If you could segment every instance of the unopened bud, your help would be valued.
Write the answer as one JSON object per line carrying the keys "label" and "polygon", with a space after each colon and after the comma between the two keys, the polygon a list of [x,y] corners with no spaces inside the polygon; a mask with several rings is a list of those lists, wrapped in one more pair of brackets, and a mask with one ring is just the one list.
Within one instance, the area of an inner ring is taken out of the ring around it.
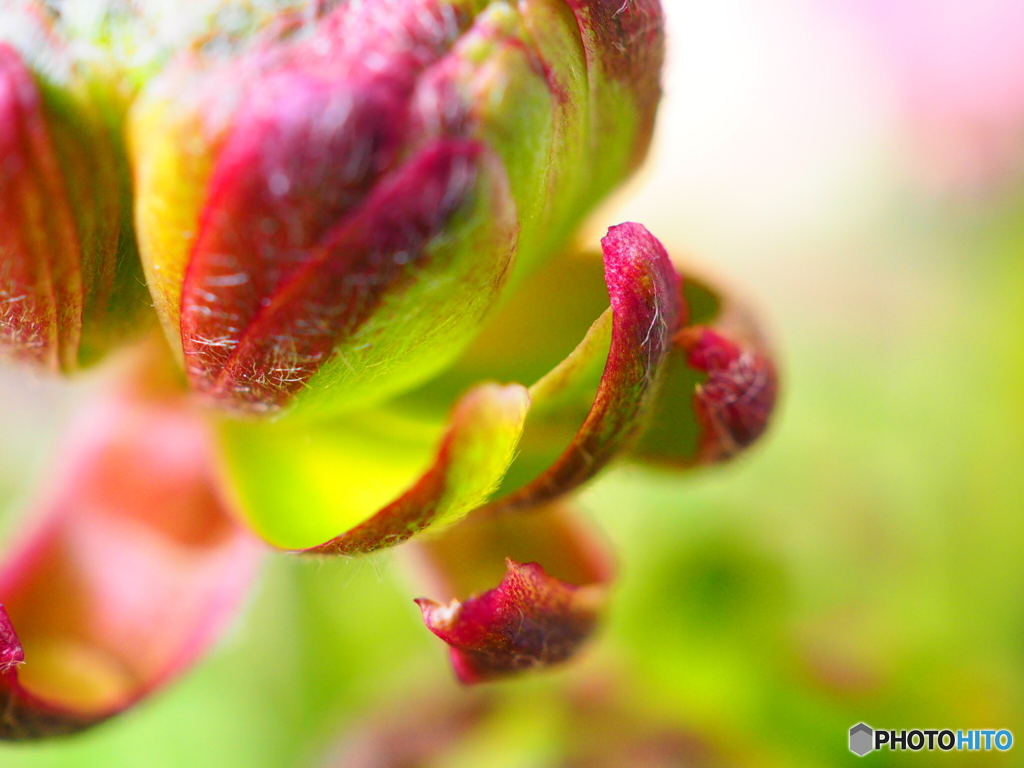
{"label": "unopened bud", "polygon": [[535,0],[517,5],[465,0],[353,0],[280,36],[266,35],[227,55],[189,50],[147,88],[130,119],[139,235],[148,280],[172,347],[178,349],[193,387],[216,404],[237,411],[275,411],[286,407],[335,412],[363,405],[416,385],[450,362],[473,336],[510,275],[524,270],[565,241],[589,207],[635,167],[649,143],[661,61],[661,12],[655,1],[615,4]]}

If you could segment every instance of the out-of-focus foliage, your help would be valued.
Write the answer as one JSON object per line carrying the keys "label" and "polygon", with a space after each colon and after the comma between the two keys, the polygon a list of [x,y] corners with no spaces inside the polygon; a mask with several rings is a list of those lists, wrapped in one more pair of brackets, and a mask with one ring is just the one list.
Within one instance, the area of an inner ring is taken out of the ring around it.
{"label": "out-of-focus foliage", "polygon": [[[623,733],[673,732],[693,763],[830,767],[847,758],[846,730],[859,720],[881,727],[1005,728],[1024,735],[1024,229],[1024,178],[965,195],[924,185],[909,166],[912,121],[903,121],[898,80],[883,58],[873,58],[869,29],[849,28],[844,10],[792,0],[763,4],[730,0],[713,9],[682,1],[668,5],[677,53],[648,182],[626,213],[641,206],[670,249],[689,246],[770,309],[784,351],[785,402],[770,439],[752,455],[694,482],[651,470],[619,470],[590,489],[582,499],[619,549],[620,580],[611,597],[610,624],[580,667],[496,688],[494,708],[426,765],[487,767],[581,765],[594,744],[627,756]],[[175,767],[262,768],[320,765],[344,734],[373,713],[402,712],[393,702],[459,696],[400,581],[399,555],[388,553],[367,559],[322,563],[275,560],[252,607],[225,644],[192,675],[121,719],[72,741],[0,748],[3,768]],[[59,421],[57,397],[41,384],[27,394],[4,371],[0,395],[14,404],[1,438],[0,471],[4,531],[48,447],[45,413]],[[626,689],[610,727],[595,713],[580,727],[563,692],[608,674]],[[928,756],[883,753],[870,756],[876,766],[926,761]],[[984,755],[986,765],[1014,764],[1015,751]]]}

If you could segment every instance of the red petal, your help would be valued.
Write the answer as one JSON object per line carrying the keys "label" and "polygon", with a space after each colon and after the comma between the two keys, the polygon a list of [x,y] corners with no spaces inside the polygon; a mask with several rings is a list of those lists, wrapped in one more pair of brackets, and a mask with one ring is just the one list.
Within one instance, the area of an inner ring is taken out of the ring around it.
{"label": "red petal", "polygon": [[[488,161],[482,148],[473,142],[452,140],[436,142],[381,182],[360,206],[338,224],[324,241],[302,255],[306,258],[269,294],[250,284],[259,270],[246,269],[239,257],[227,257],[224,246],[203,239],[189,270],[182,305],[182,340],[193,386],[242,409],[265,410],[281,407],[330,357],[339,339],[353,333],[371,314],[388,290],[394,290],[430,257],[429,244],[473,195],[482,164]],[[243,230],[256,226],[246,219]]]}
{"label": "red petal", "polygon": [[408,136],[408,104],[420,73],[448,50],[470,18],[459,8],[431,1],[407,3],[344,3],[329,14],[311,36],[289,45],[260,50],[220,75],[221,89],[240,88],[230,132],[218,154],[181,295],[181,339],[193,385],[238,409],[265,410],[278,408],[322,366],[339,342],[367,320],[384,296],[420,269],[429,239],[439,234],[472,191],[481,146],[465,140],[423,145],[423,135]]}
{"label": "red petal", "polygon": [[254,578],[264,548],[234,524],[217,495],[210,470],[210,451],[205,426],[176,400],[142,401],[123,395],[92,406],[74,428],[61,473],[36,530],[9,554],[0,571],[0,598],[6,610],[0,618],[0,664],[7,667],[0,678],[0,739],[29,739],[76,731],[113,716],[183,671],[217,638],[236,612]]}

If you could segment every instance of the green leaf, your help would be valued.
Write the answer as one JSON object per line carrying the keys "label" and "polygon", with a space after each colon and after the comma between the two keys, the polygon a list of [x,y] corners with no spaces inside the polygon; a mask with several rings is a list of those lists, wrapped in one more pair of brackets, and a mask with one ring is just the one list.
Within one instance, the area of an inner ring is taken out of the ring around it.
{"label": "green leaf", "polygon": [[303,423],[287,420],[272,424],[249,421],[223,421],[221,426],[224,466],[241,513],[261,536],[278,548],[325,554],[353,554],[399,543],[427,526],[450,523],[484,503],[497,485],[511,461],[523,427],[529,399],[524,387],[483,384],[464,395],[454,407],[447,426],[435,420],[411,417],[380,409],[325,422]]}

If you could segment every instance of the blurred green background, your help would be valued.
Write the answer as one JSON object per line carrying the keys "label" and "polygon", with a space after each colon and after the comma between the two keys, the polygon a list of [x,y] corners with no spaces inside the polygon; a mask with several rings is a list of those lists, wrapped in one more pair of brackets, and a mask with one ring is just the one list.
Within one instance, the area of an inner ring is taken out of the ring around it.
{"label": "blurred green background", "polygon": [[[249,607],[225,641],[188,676],[127,714],[81,737],[44,744],[0,747],[0,766],[267,768],[332,765],[528,767],[642,765],[828,766],[857,759],[846,750],[847,728],[860,721],[885,728],[1007,728],[1024,740],[1024,172],[1024,63],[1018,50],[1024,12],[1011,2],[822,0],[668,1],[671,57],[657,143],[644,175],[595,219],[595,229],[626,219],[643,221],[678,257],[706,268],[748,297],[766,316],[782,361],[784,399],[769,437],[734,465],[690,477],[622,466],[588,488],[580,501],[615,544],[621,571],[607,625],[582,662],[565,671],[491,687],[479,698],[453,683],[442,644],[422,626],[400,553],[317,564],[276,556]],[[1,371],[0,398],[8,404],[0,456],[0,506],[4,536],[35,485],[46,482],[45,460],[74,401],[84,395]],[[1010,751],[943,755],[881,752],[862,758],[874,764],[1024,765],[1024,745]],[[372,762],[374,742],[420,744],[421,762]]]}

